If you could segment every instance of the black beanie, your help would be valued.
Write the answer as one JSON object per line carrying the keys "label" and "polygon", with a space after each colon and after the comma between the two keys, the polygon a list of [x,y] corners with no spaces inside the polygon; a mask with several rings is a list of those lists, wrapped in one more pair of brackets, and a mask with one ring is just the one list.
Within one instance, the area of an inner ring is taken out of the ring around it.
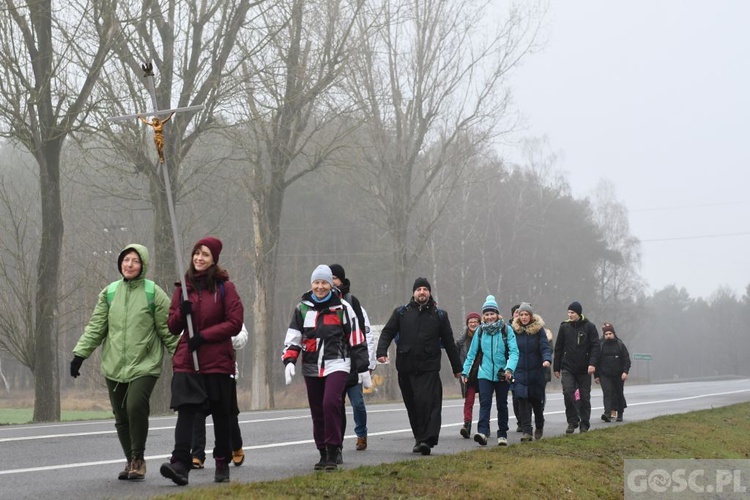
{"label": "black beanie", "polygon": [[568,307],[568,311],[569,310],[576,312],[579,316],[582,315],[582,308],[581,304],[577,301],[573,301]]}
{"label": "black beanie", "polygon": [[330,270],[331,268],[332,275],[338,278],[342,281],[342,283],[345,281],[346,277],[344,268],[341,265],[337,264],[336,264],[329,265]]}
{"label": "black beanie", "polygon": [[417,288],[422,287],[426,287],[431,293],[431,286],[429,282],[426,278],[420,277],[418,277],[415,281],[413,287],[413,293]]}

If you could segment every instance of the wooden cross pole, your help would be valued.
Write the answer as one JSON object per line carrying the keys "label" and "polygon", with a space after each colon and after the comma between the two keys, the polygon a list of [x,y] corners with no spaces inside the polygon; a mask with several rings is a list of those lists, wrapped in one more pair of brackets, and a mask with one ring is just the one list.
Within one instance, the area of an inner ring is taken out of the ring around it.
{"label": "wooden cross pole", "polygon": [[[188,299],[184,268],[182,264],[182,257],[181,246],[171,189],[171,184],[163,152],[164,141],[163,136],[163,125],[170,120],[175,113],[203,110],[203,105],[166,109],[162,110],[158,107],[154,82],[153,64],[150,62],[140,65],[144,72],[144,78],[146,82],[146,86],[151,98],[153,108],[151,122],[145,120],[142,114],[123,115],[109,118],[111,122],[125,121],[137,118],[154,129],[154,139],[157,150],[158,158],[155,167],[161,166],[166,193],[175,249],[176,259],[182,292],[183,301]],[[189,338],[194,337],[194,328],[191,315],[187,315],[187,321]],[[193,351],[192,356],[195,372],[199,371],[197,352]],[[168,118],[161,119],[164,115]]]}

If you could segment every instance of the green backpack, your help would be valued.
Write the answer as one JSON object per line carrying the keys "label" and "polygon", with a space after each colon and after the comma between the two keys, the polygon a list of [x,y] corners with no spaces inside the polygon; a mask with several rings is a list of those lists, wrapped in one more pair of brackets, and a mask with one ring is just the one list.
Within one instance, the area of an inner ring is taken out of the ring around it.
{"label": "green backpack", "polygon": [[[152,315],[155,313],[155,281],[144,279],[146,297],[149,309]],[[112,303],[117,289],[124,280],[119,280],[108,284],[106,295],[108,306]]]}

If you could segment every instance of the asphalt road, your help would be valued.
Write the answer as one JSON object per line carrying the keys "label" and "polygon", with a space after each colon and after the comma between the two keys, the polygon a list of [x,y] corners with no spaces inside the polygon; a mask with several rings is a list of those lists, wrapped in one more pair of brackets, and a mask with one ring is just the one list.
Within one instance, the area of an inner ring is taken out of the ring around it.
{"label": "asphalt road", "polygon": [[[118,481],[117,475],[124,465],[112,420],[0,427],[0,499],[47,498],[62,499],[139,498],[170,493],[197,485],[213,485],[213,462],[207,459],[207,469],[190,472],[190,485],[180,488],[159,474],[159,465],[167,460],[172,449],[175,417],[152,417],[147,447],[147,475],[144,481]],[[247,412],[240,415],[247,462],[242,467],[231,467],[231,480],[245,482],[280,479],[310,473],[319,455],[313,443],[309,410],[305,409]],[[726,380],[632,386],[626,385],[628,408],[625,413],[625,422],[649,419],[660,415],[680,413],[750,401],[750,379]],[[344,447],[345,469],[404,460],[430,460],[411,452],[413,441],[403,404],[370,404],[368,408],[368,450],[354,451],[355,439],[350,411]],[[462,424],[462,400],[445,400],[443,407],[443,430],[439,445],[433,449],[433,457],[480,447],[474,441],[461,438],[457,432]],[[561,393],[549,393],[546,411],[545,437],[562,434],[566,426]],[[602,402],[601,393],[596,385],[592,393],[592,431],[619,424],[601,422]],[[515,422],[511,411],[509,439],[511,445],[519,445],[520,434],[514,432]],[[212,429],[209,418],[208,439],[212,442]],[[491,430],[494,436],[496,428],[494,418]],[[478,414],[478,402],[474,414],[475,422]]]}

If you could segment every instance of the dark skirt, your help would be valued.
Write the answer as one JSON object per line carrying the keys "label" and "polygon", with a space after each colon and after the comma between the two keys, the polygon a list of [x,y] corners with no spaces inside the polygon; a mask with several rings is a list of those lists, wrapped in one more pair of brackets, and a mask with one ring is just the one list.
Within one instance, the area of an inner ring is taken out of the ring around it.
{"label": "dark skirt", "polygon": [[189,405],[206,413],[210,413],[209,407],[220,408],[223,413],[228,414],[232,411],[236,411],[236,396],[234,382],[230,374],[210,374],[179,372],[174,372],[171,384],[171,399],[170,408],[177,411],[184,406]]}

